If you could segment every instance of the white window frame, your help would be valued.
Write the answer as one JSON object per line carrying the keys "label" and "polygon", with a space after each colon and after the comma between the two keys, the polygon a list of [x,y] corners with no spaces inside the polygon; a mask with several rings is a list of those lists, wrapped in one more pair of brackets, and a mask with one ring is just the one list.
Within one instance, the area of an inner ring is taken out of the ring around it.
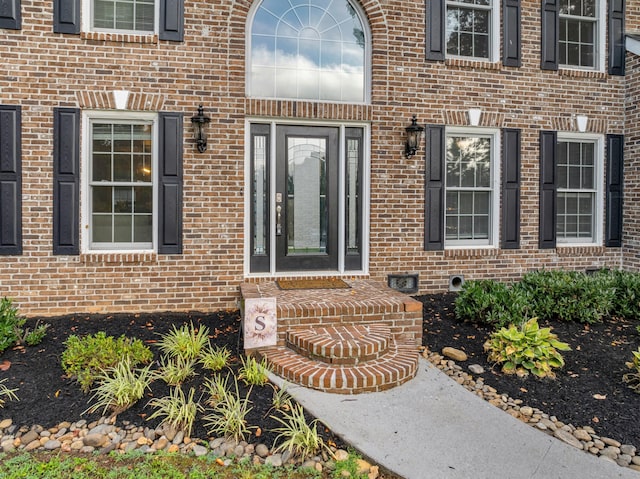
{"label": "white window frame", "polygon": [[497,0],[491,0],[491,5],[488,7],[479,7],[474,5],[458,2],[454,0],[445,0],[445,23],[447,18],[449,6],[481,9],[490,10],[491,12],[489,16],[490,21],[489,30],[489,53],[488,58],[457,55],[452,55],[447,53],[446,40],[446,25],[445,28],[445,54],[446,58],[462,59],[494,63],[500,61],[500,48],[501,26],[500,8]]}
{"label": "white window frame", "polygon": [[[103,111],[84,111],[82,115],[82,126],[83,134],[81,154],[81,186],[80,190],[81,202],[81,249],[83,253],[130,253],[153,252],[157,250],[158,238],[157,239],[158,209],[158,117],[157,113],[141,112]],[[92,248],[91,231],[92,227],[91,172],[92,149],[91,144],[91,125],[96,122],[131,124],[133,122],[150,122],[152,126],[151,136],[152,140],[152,164],[151,168],[152,198],[152,242],[150,246],[137,247],[133,244],[128,244],[121,246],[115,245],[111,248]]]}
{"label": "white window frame", "polygon": [[108,29],[100,28],[93,28],[94,10],[94,0],[81,0],[82,3],[81,8],[82,15],[81,16],[81,23],[82,31],[87,32],[96,32],[109,33],[124,34],[147,35],[159,34],[159,28],[160,0],[154,0],[154,27],[153,31],[131,30]]}
{"label": "white window frame", "polygon": [[[500,221],[500,172],[501,131],[498,129],[467,127],[447,127],[445,131],[444,188],[444,211],[442,212],[445,231],[444,236],[444,245],[445,249],[483,248],[498,248]],[[473,137],[478,136],[489,137],[491,142],[490,166],[491,170],[491,177],[490,182],[491,190],[490,209],[489,216],[491,224],[489,226],[489,238],[486,240],[446,240],[446,198],[448,189],[446,183],[446,157],[447,153],[446,144],[448,136],[468,136]]]}
{"label": "white window frame", "polygon": [[[244,230],[244,277],[284,277],[291,276],[292,272],[276,272],[276,241],[275,237],[276,211],[275,195],[271,194],[269,200],[270,216],[270,272],[251,272],[250,260],[251,256],[251,183],[253,179],[251,173],[251,150],[248,146],[251,142],[251,123],[269,124],[271,138],[269,156],[271,160],[269,173],[270,183],[269,187],[272,192],[276,190],[276,141],[272,141],[276,136],[276,127],[282,125],[296,125],[320,127],[339,127],[339,171],[344,172],[346,163],[345,145],[346,141],[346,127],[363,128],[363,166],[362,179],[363,183],[362,194],[362,236],[361,240],[362,256],[362,270],[346,270],[344,262],[345,248],[344,241],[339,240],[338,253],[338,271],[295,271],[296,276],[309,277],[335,276],[337,274],[346,274],[354,276],[365,275],[369,274],[370,216],[370,176],[371,128],[368,123],[327,121],[323,122],[286,120],[265,122],[265,118],[252,117],[245,120],[245,158],[244,215],[245,219]],[[346,226],[344,193],[346,188],[344,174],[341,173],[338,180],[338,232],[339,238],[344,239]]]}
{"label": "white window frame", "polygon": [[[564,246],[582,246],[587,245],[600,246],[603,244],[604,204],[604,170],[605,156],[604,145],[605,143],[603,135],[582,133],[559,132],[557,136],[558,143],[563,142],[587,142],[594,143],[595,166],[594,171],[594,179],[595,193],[593,219],[593,238],[561,238],[557,236],[556,240],[557,244]],[[556,195],[563,190],[558,187],[556,191]],[[553,220],[557,223],[557,217]],[[553,172],[557,177],[557,172]]]}
{"label": "white window frame", "polygon": [[[365,36],[364,59],[364,83],[363,100],[359,102],[348,102],[333,100],[322,100],[302,98],[293,98],[263,97],[272,100],[299,101],[305,101],[331,103],[369,104],[371,101],[372,58],[372,42],[371,31],[368,17],[362,8],[359,1],[347,0],[355,9],[362,24]],[[245,39],[245,92],[248,98],[264,98],[258,96],[252,95],[252,72],[251,68],[252,54],[252,27],[255,16],[263,0],[258,0],[253,2],[246,20]]]}
{"label": "white window frame", "polygon": [[[575,70],[604,71],[606,66],[605,61],[607,11],[606,8],[607,0],[596,0],[596,12],[597,14],[595,19],[596,29],[595,38],[596,44],[594,50],[595,59],[594,60],[594,67],[565,64],[560,63],[559,66],[562,69]],[[565,18],[575,18],[580,19],[580,16],[576,16],[562,15],[558,14],[560,19]],[[560,32],[558,26],[558,36]],[[558,46],[560,40],[558,38]]]}

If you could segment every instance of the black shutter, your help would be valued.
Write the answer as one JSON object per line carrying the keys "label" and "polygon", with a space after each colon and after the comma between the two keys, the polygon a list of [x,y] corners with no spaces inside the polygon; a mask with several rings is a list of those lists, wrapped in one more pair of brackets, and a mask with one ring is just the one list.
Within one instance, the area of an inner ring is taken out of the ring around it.
{"label": "black shutter", "polygon": [[79,207],[80,203],[79,196],[80,167],[79,152],[80,130],[80,110],[71,108],[54,108],[54,140],[53,161],[54,165],[53,206],[53,254],[58,255],[79,255]]}
{"label": "black shutter", "polygon": [[558,0],[543,0],[541,14],[541,68],[545,70],[558,70],[559,58],[559,11]]}
{"label": "black shutter", "polygon": [[606,185],[607,189],[606,194],[606,232],[605,245],[609,247],[619,247],[622,245],[623,223],[623,170],[624,148],[624,135],[607,135],[607,170]]}
{"label": "black shutter", "polygon": [[183,41],[184,23],[184,0],[161,0],[160,5],[160,26],[159,39],[164,40],[180,42]]}
{"label": "black shutter", "polygon": [[17,106],[10,106],[0,105],[0,255],[22,255],[22,225],[21,202],[21,108]]}
{"label": "black shutter", "polygon": [[610,75],[624,76],[625,72],[625,38],[624,34],[625,26],[625,0],[609,0],[608,17],[608,28],[609,36],[608,40],[609,48],[609,67],[608,71]]}
{"label": "black shutter", "polygon": [[431,60],[445,60],[445,51],[446,9],[445,0],[426,0],[426,59]]}
{"label": "black shutter", "polygon": [[503,129],[502,173],[502,236],[501,247],[504,249],[519,249],[520,240],[520,156],[521,158],[520,146],[521,130],[517,129]]}
{"label": "black shutter", "polygon": [[556,248],[556,209],[557,195],[556,172],[557,140],[557,131],[540,131],[540,195],[539,240],[539,245],[540,249]]}
{"label": "black shutter", "polygon": [[159,212],[158,254],[182,254],[182,165],[183,143],[183,118],[181,113],[159,113],[159,120]]}
{"label": "black shutter", "polygon": [[506,66],[517,67],[521,67],[521,11],[520,0],[503,0],[503,64]]}
{"label": "black shutter", "polygon": [[54,13],[53,28],[55,33],[78,34],[80,33],[80,0],[53,0]]}
{"label": "black shutter", "polygon": [[21,0],[0,0],[0,28],[6,29],[21,30]]}
{"label": "black shutter", "polygon": [[425,250],[444,250],[444,216],[445,186],[444,182],[445,166],[445,127],[441,125],[427,125],[426,130],[426,150],[425,221]]}

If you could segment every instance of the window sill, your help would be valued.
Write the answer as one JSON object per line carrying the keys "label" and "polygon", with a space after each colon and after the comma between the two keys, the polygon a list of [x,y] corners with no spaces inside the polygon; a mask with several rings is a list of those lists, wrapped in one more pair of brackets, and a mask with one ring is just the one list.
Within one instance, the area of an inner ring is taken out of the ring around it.
{"label": "window sill", "polygon": [[595,70],[589,70],[575,69],[564,67],[560,67],[558,71],[559,75],[570,77],[579,78],[602,79],[606,79],[608,76],[608,74],[604,72]]}
{"label": "window sill", "polygon": [[154,34],[145,35],[141,34],[126,34],[120,33],[98,32],[81,32],[81,38],[87,40],[110,42],[128,43],[151,44],[158,44],[158,35]]}
{"label": "window sill", "polygon": [[104,253],[90,253],[82,254],[79,261],[84,264],[155,264],[157,261],[157,254],[154,252],[117,252]]}
{"label": "window sill", "polygon": [[500,62],[491,62],[487,60],[468,59],[456,58],[447,58],[445,61],[445,65],[454,67],[472,69],[495,70],[500,70],[502,66]]}
{"label": "window sill", "polygon": [[582,245],[572,245],[556,245],[556,253],[560,256],[566,256],[583,255],[587,254],[592,255],[603,255],[606,251],[606,247],[599,245],[588,244]]}
{"label": "window sill", "polygon": [[444,249],[444,254],[445,258],[462,257],[470,258],[489,257],[496,257],[499,253],[499,249],[494,247],[486,247],[482,248],[474,247],[469,247],[465,248]]}

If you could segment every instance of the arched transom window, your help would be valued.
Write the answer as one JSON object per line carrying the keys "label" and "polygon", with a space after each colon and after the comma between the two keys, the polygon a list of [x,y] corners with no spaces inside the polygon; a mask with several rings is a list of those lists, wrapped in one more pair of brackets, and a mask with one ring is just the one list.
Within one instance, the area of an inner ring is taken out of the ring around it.
{"label": "arched transom window", "polygon": [[271,98],[291,98],[323,101],[362,102],[366,101],[367,81],[367,36],[360,11],[348,0],[263,0],[255,10],[250,22],[250,33],[248,93],[250,97]]}

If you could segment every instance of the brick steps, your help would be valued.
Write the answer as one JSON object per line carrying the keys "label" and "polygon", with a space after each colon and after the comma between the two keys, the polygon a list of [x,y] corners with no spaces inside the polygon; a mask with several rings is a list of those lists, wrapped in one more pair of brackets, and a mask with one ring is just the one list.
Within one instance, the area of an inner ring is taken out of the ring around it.
{"label": "brick steps", "polygon": [[262,349],[257,352],[268,360],[274,372],[290,382],[311,388],[333,393],[348,394],[382,391],[402,384],[415,376],[418,364],[418,353],[414,345],[398,343],[393,339],[385,326],[371,325],[338,325],[327,327],[310,328],[288,331],[287,336],[287,344],[294,347],[278,346]]}

